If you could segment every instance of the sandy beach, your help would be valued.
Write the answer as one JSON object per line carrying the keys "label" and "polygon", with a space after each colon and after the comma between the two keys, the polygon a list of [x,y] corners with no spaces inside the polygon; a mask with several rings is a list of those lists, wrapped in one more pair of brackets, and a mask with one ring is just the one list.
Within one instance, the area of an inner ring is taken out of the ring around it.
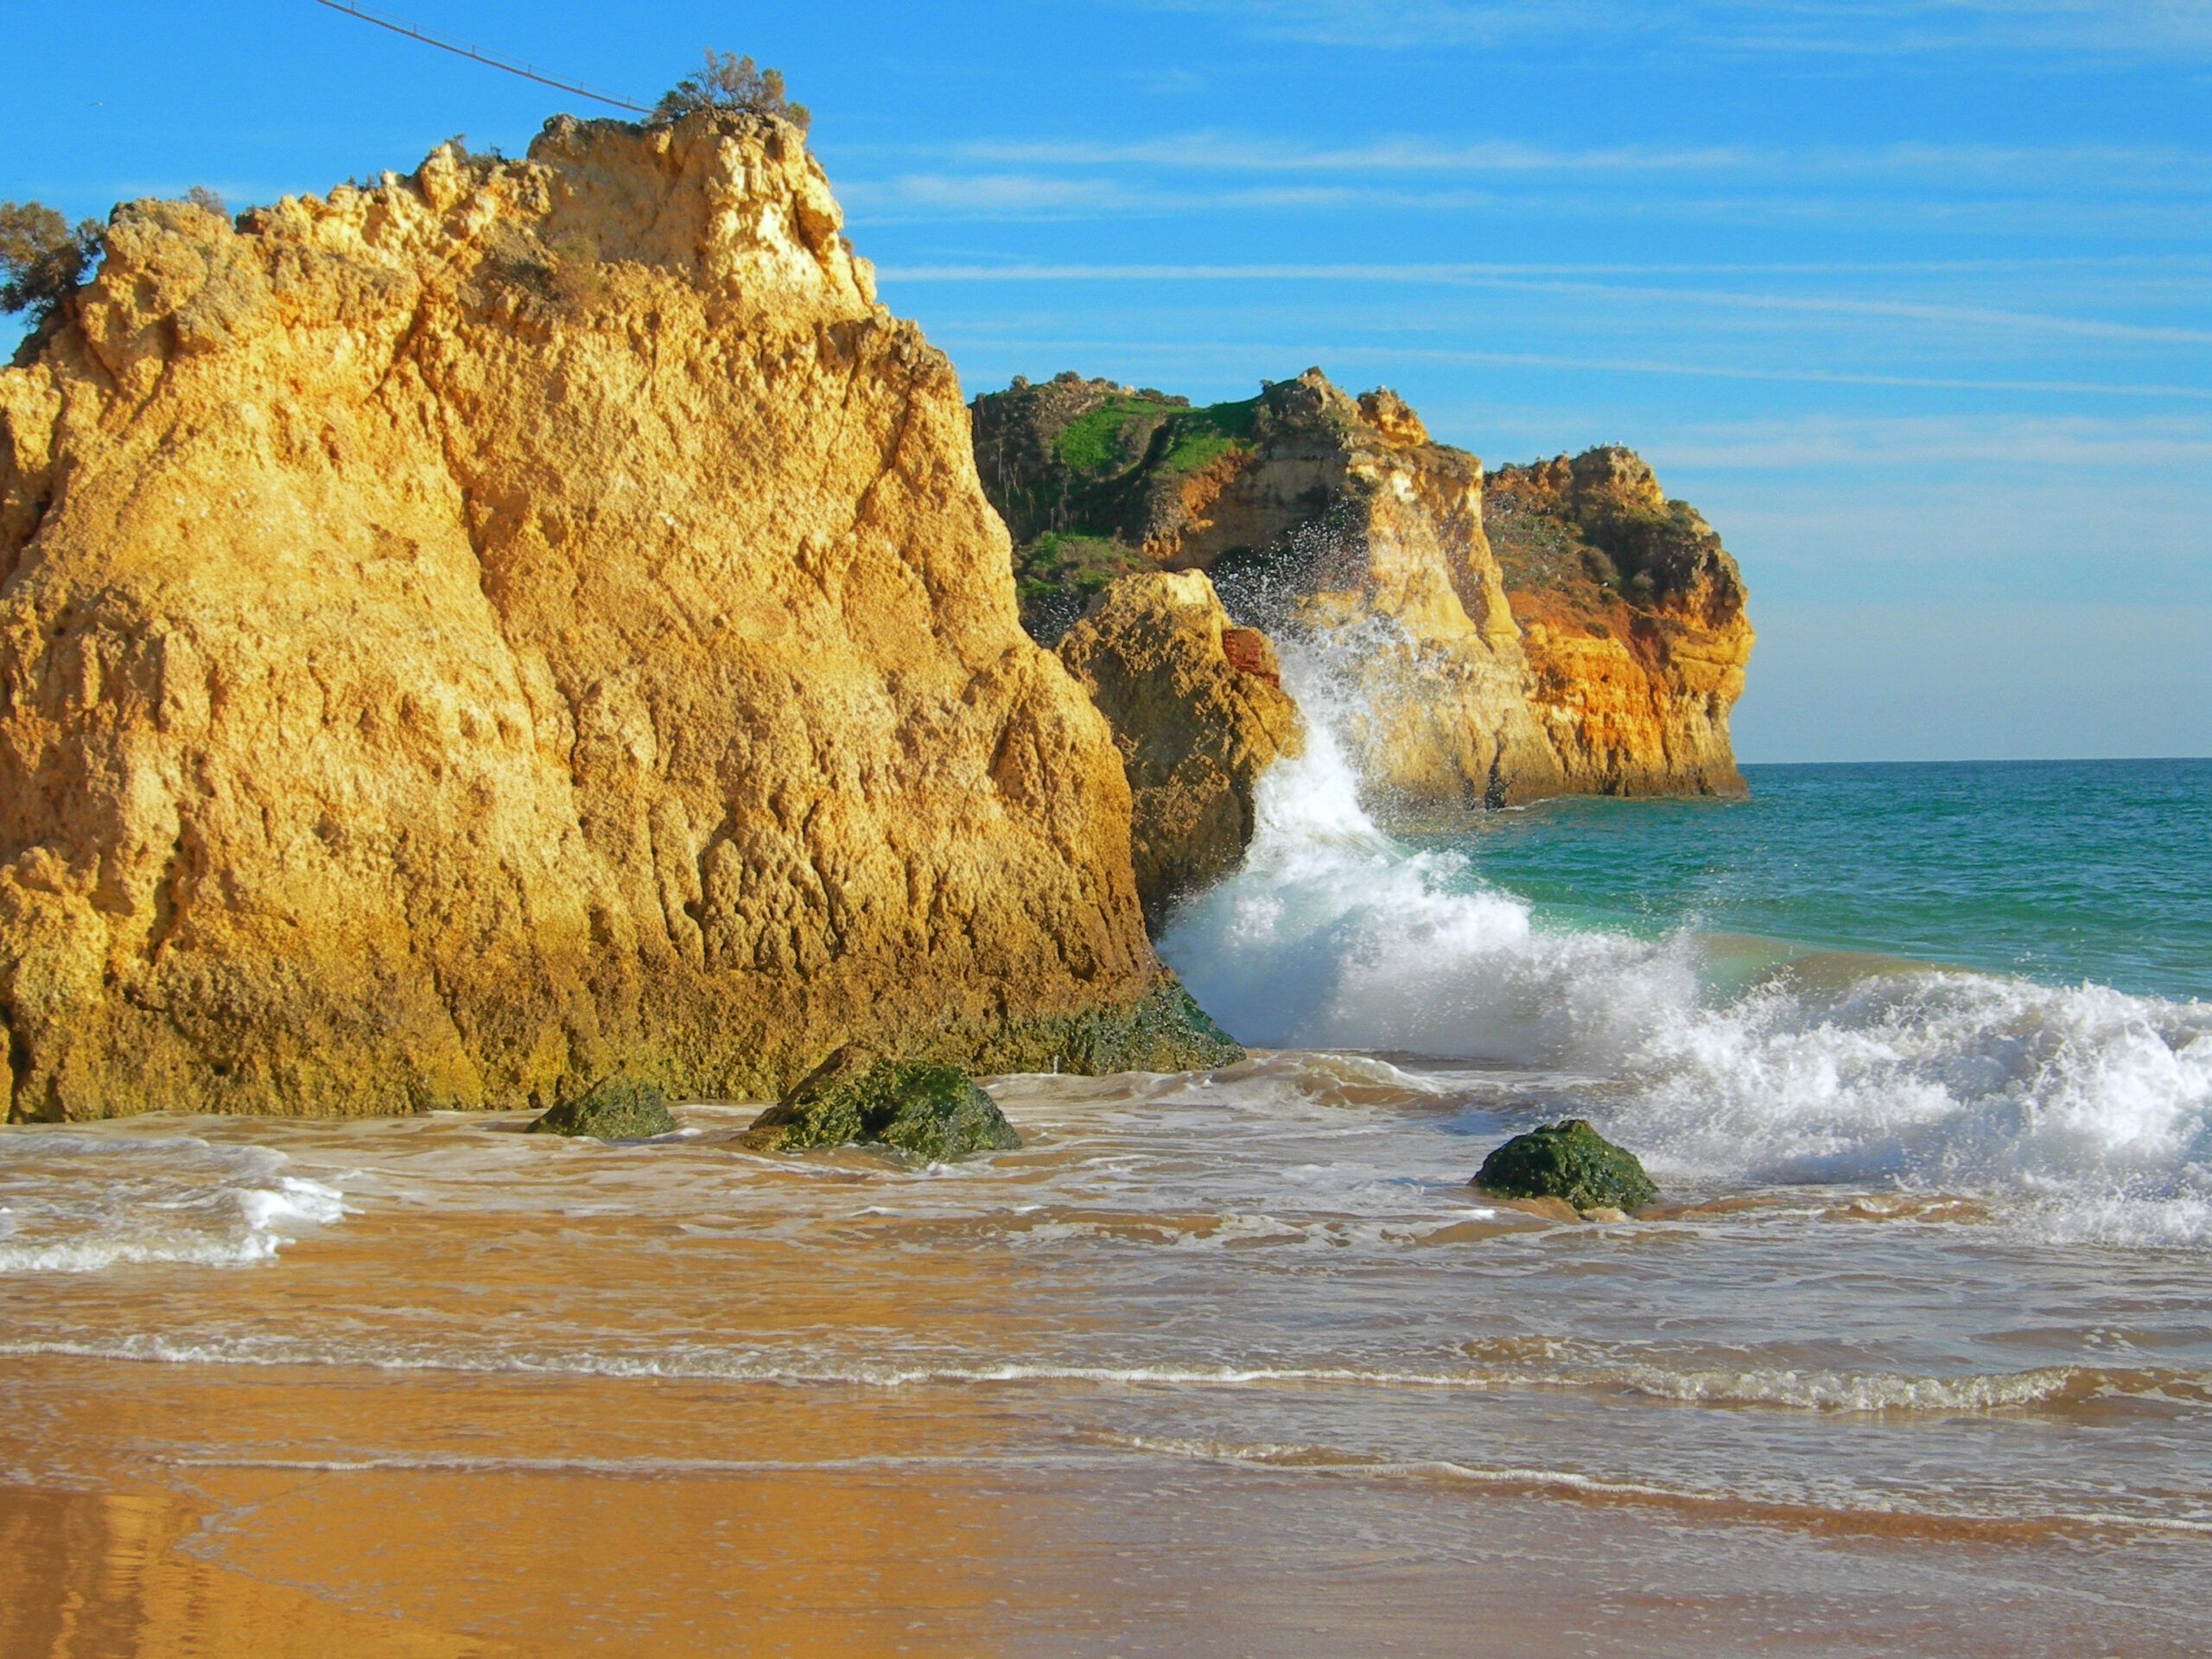
{"label": "sandy beach", "polygon": [[[140,1233],[137,1245],[207,1258],[227,1237],[239,1256],[1,1280],[0,1650],[12,1659],[201,1654],[1612,1654],[2185,1655],[2202,1650],[2198,1586],[2212,1535],[2194,1519],[2192,1372],[1974,1371],[1972,1333],[1935,1334],[1950,1284],[2043,1276],[2028,1317],[1984,1319],[1999,1351],[2082,1293],[2000,1225],[1777,1192],[1630,1228],[1557,1227],[1472,1204],[1454,1180],[1417,1179],[1541,1081],[1283,1055],[1205,1079],[1012,1080],[995,1086],[1031,1146],[989,1163],[929,1173],[861,1154],[779,1162],[734,1145],[744,1110],[687,1107],[677,1139],[640,1146],[546,1143],[507,1120],[448,1117],[345,1125],[140,1120],[92,1131],[113,1173],[136,1167],[144,1229],[180,1226],[182,1171],[340,1192],[340,1220],[277,1219],[272,1255],[247,1233]],[[2101,1299],[2148,1345],[2161,1319],[2185,1338],[2187,1308],[2145,1294],[2158,1268],[2106,1261]],[[1732,1351],[1755,1325],[1767,1333],[1763,1363],[1724,1374],[1684,1343]],[[1744,1284],[1796,1281],[1798,1313],[1744,1312]],[[1890,1299],[1854,1332],[1836,1309],[1878,1276]],[[1807,1363],[1835,1345],[1884,1368],[1843,1373]],[[1915,1332],[1885,1351],[1883,1320]]]}

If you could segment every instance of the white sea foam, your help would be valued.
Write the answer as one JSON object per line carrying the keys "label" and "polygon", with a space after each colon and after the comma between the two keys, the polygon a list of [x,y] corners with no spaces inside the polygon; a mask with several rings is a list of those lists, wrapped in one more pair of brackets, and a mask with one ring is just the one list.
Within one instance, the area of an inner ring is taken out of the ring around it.
{"label": "white sea foam", "polygon": [[344,1215],[343,1194],[330,1185],[283,1173],[284,1154],[267,1147],[217,1145],[188,1135],[102,1133],[96,1130],[16,1131],[0,1134],[0,1274],[83,1273],[132,1264],[162,1263],[228,1266],[264,1260],[290,1242],[301,1228],[332,1224]]}
{"label": "white sea foam", "polygon": [[1262,778],[1246,866],[1178,914],[1160,949],[1206,1007],[1248,1043],[1398,1050],[1584,1071],[1611,1079],[1592,1107],[1663,1171],[1733,1180],[1883,1182],[2006,1193],[2054,1240],[2159,1244],[2212,1243],[2212,1007],[2126,995],[2095,984],[2062,988],[1985,974],[1876,966],[1837,986],[1785,973],[1727,999],[1709,988],[1693,935],[1659,940],[1539,925],[1525,901],[1484,884],[1466,857],[1396,845],[1367,816],[1337,733],[1347,718],[1323,640],[1285,650],[1284,676],[1308,718],[1307,749]]}
{"label": "white sea foam", "polygon": [[454,1349],[318,1341],[264,1335],[187,1338],[143,1335],[96,1340],[0,1341],[0,1355],[52,1356],[144,1363],[251,1367],[332,1366],[409,1372],[715,1381],[790,1388],[874,1389],[1067,1387],[1135,1389],[1486,1393],[1534,1391],[1624,1395],[1685,1405],[1768,1408],[1828,1415],[1958,1414],[2031,1409],[2098,1399],[2149,1398],[2193,1408],[2212,1403],[2212,1375],[2161,1368],[2051,1366],[2018,1372],[1925,1376],[1758,1366],[1739,1370],[1614,1358],[1554,1365],[1478,1363],[1437,1370],[1358,1365],[1095,1364],[1013,1361],[982,1363],[796,1363],[769,1351],[675,1344],[645,1351]]}
{"label": "white sea foam", "polygon": [[2199,1537],[2212,1534],[2212,1521],[2139,1513],[2058,1510],[2024,1511],[2009,1498],[1993,1510],[1940,1507],[1912,1498],[1885,1500],[1863,1491],[1847,1503],[1827,1492],[1758,1493],[1597,1477],[1581,1471],[1537,1465],[1484,1465],[1449,1459],[1383,1459],[1322,1445],[1272,1442],[1246,1442],[1207,1438],[1121,1435],[1116,1440],[1134,1451],[1166,1457],[1302,1474],[1358,1478],[1432,1478],[1568,1497],[1583,1496],[1603,1500],[1647,1500],[1672,1504],[1788,1511],[1794,1519],[1823,1512],[1838,1521],[1910,1516],[1943,1525],[1994,1522],[2009,1528],[2039,1523],[2050,1527],[2145,1531]]}

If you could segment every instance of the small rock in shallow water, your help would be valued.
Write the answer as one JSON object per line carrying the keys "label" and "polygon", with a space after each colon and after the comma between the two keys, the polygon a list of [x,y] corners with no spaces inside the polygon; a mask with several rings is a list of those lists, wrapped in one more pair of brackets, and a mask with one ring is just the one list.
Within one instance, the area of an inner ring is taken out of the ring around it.
{"label": "small rock in shallow water", "polygon": [[1604,1208],[1630,1212],[1653,1200],[1657,1190],[1633,1154],[1604,1139],[1584,1120],[1570,1119],[1511,1138],[1488,1156],[1471,1185],[1501,1198],[1529,1199],[1555,1198],[1580,1212]]}
{"label": "small rock in shallow water", "polygon": [[753,1122],[742,1138],[755,1151],[791,1151],[856,1143],[887,1147],[919,1160],[942,1162],[980,1152],[1017,1149],[1021,1141],[991,1097],[954,1066],[887,1061],[859,1048],[841,1049]]}
{"label": "small rock in shallow water", "polygon": [[657,1084],[609,1077],[580,1096],[560,1102],[527,1126],[527,1131],[611,1140],[645,1138],[671,1132],[677,1127]]}

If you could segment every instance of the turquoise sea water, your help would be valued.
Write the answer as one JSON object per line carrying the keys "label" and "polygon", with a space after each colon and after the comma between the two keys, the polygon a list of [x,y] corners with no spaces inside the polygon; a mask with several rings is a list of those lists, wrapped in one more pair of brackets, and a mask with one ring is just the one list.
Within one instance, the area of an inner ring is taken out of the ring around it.
{"label": "turquoise sea water", "polygon": [[2092,982],[2172,999],[2212,999],[2212,760],[1746,766],[1748,802],[1567,800],[1496,815],[1459,844],[1484,879],[1533,902],[1539,920],[1657,933],[1684,926],[1812,947],[1859,950],[2028,977],[2053,986]]}
{"label": "turquoise sea water", "polygon": [[1344,696],[1323,645],[1285,652],[1285,677],[1308,717],[1309,748],[1261,779],[1254,840],[1243,870],[1177,912],[1160,946],[1202,1003],[1246,1043],[1538,1070],[1560,1080],[1559,1105],[1591,1116],[1679,1177],[1726,1184],[1863,1183],[1904,1192],[1973,1192],[2035,1217],[2044,1237],[2212,1245],[2212,760],[1751,767],[1748,801],[1569,800],[1490,815],[1450,837],[1394,836],[1353,764],[1363,710]]}

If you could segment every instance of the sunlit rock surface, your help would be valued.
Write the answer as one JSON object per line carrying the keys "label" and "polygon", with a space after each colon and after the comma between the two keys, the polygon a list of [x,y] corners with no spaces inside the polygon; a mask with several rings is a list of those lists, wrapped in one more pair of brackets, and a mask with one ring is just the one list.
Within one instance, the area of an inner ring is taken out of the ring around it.
{"label": "sunlit rock surface", "polygon": [[1065,671],[1020,628],[1005,532],[977,484],[965,410],[946,359],[877,303],[822,172],[793,129],[764,118],[694,117],[670,129],[556,120],[516,162],[436,151],[416,172],[226,219],[179,202],[118,208],[99,273],[25,365],[0,372],[0,988],[15,1118],[77,1117],[159,1108],[309,1114],[539,1104],[617,1071],[691,1099],[772,1094],[848,1039],[988,1070],[1150,1063],[1179,997],[1147,945],[1128,860],[1128,792],[1106,725]]}
{"label": "sunlit rock surface", "polygon": [[[1351,399],[1313,370],[1247,401],[1193,409],[1185,399],[1067,375],[977,398],[973,408],[980,474],[1011,527],[1025,622],[1041,640],[1058,640],[1117,578],[1154,569],[1207,570],[1236,620],[1310,644],[1349,722],[1357,768],[1386,818],[1417,822],[1560,793],[1731,793],[1741,791],[1726,730],[1751,644],[1740,574],[1702,518],[1664,495],[1641,460],[1617,448],[1485,475],[1473,455],[1431,441],[1418,416],[1387,389]],[[1103,702],[1128,752],[1146,741]]]}
{"label": "sunlit rock surface", "polygon": [[1171,903],[1236,868],[1254,830],[1254,789],[1268,766],[1280,755],[1296,753],[1303,740],[1297,711],[1281,687],[1275,652],[1263,633],[1233,626],[1205,575],[1194,571],[1145,571],[1118,579],[1059,640],[1058,654],[1113,726],[1133,795],[1132,859],[1139,891],[1148,916],[1157,921]]}

